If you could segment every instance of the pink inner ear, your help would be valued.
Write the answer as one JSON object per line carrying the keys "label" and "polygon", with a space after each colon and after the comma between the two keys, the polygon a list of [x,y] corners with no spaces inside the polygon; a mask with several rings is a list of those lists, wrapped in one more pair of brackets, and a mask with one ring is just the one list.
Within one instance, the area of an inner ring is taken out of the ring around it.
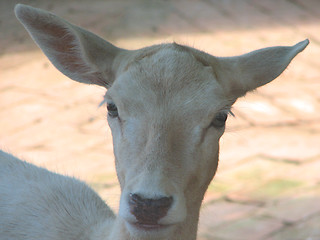
{"label": "pink inner ear", "polygon": [[83,73],[87,73],[89,66],[84,60],[83,56],[81,56],[80,42],[77,38],[75,34],[71,33],[70,30],[58,25],[53,23],[54,24],[40,25],[37,24],[33,27],[37,29],[42,34],[39,34],[39,38],[41,38],[42,46],[40,46],[52,62],[58,64],[70,72],[74,72],[79,74]]}
{"label": "pink inner ear", "polygon": [[80,40],[77,35],[73,30],[59,24],[55,22],[49,22],[44,21],[41,23],[37,23],[33,22],[29,26],[33,31],[33,37],[43,51],[54,65],[63,73],[69,77],[77,81],[87,83],[97,84],[102,86],[106,86],[106,80],[102,77],[101,73],[94,71],[87,61],[85,57],[82,52],[83,51],[82,47]]}
{"label": "pink inner ear", "polygon": [[21,5],[17,5],[15,11],[18,18],[26,28],[39,46],[56,67],[61,71],[66,74],[66,72],[82,74],[88,72],[90,68],[84,59],[81,52],[80,41],[70,25],[52,14],[25,6]]}
{"label": "pink inner ear", "polygon": [[34,40],[57,69],[70,78],[79,82],[91,84],[96,84],[105,87],[110,86],[114,78],[112,70],[112,64],[120,49],[105,41],[94,34],[79,27],[75,26],[60,18],[48,12],[23,5],[17,5],[15,9],[16,16],[28,31]]}
{"label": "pink inner ear", "polygon": [[43,39],[43,40],[47,42],[48,47],[58,52],[69,54],[71,53],[71,49],[75,47],[74,44],[76,40],[74,36],[70,34],[69,30],[66,29],[60,26],[54,24],[50,24],[50,25],[41,26],[40,25],[38,29],[37,26],[33,26],[38,30],[47,36],[47,37]]}

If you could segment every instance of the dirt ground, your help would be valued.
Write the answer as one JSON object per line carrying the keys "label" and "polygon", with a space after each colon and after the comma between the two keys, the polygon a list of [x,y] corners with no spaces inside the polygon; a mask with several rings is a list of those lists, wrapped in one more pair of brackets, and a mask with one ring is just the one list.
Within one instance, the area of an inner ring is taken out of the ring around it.
{"label": "dirt ground", "polygon": [[106,123],[105,109],[98,107],[105,90],[98,87],[76,83],[68,79],[56,70],[40,51],[14,16],[13,11],[14,5],[19,2],[51,11],[62,17],[95,33],[122,48],[134,49],[157,43],[174,41],[201,49],[218,56],[227,56],[240,54],[263,47],[278,45],[292,45],[307,38],[311,41],[310,46],[294,60],[288,69],[274,82],[248,95],[237,102],[234,107],[235,118],[229,118],[227,130],[221,141],[221,153],[219,170],[207,193],[202,210],[199,229],[199,240],[320,240],[320,42],[320,2],[316,0],[176,0],[63,0],[50,1],[46,0],[0,0],[0,147],[15,153],[29,161],[58,172],[76,176],[88,182],[109,204],[116,212],[120,193],[114,168],[111,135]]}

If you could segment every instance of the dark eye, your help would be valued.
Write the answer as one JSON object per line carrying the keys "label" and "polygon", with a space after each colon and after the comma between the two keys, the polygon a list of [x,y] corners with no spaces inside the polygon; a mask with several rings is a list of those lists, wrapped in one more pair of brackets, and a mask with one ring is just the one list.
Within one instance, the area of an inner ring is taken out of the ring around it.
{"label": "dark eye", "polygon": [[228,114],[224,112],[221,112],[217,114],[214,118],[211,124],[211,126],[215,127],[216,128],[221,128],[225,126],[225,123],[227,119],[228,115]]}
{"label": "dark eye", "polygon": [[113,103],[107,103],[107,105],[108,115],[113,118],[118,117],[118,111],[117,106]]}

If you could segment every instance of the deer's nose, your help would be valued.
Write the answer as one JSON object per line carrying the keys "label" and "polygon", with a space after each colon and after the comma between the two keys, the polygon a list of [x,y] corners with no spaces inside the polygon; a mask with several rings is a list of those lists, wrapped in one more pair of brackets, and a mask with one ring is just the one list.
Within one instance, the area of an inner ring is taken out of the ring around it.
{"label": "deer's nose", "polygon": [[137,194],[130,194],[129,197],[129,205],[131,214],[135,216],[139,224],[153,225],[157,224],[159,220],[163,217],[167,215],[167,213],[171,206],[173,202],[173,197],[163,197],[154,199],[144,198]]}

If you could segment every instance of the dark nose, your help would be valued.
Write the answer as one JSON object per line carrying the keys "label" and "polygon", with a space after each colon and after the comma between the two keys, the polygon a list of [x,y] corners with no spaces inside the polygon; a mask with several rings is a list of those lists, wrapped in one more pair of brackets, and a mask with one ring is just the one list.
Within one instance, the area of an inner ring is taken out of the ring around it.
{"label": "dark nose", "polygon": [[155,199],[151,199],[145,198],[142,197],[137,194],[130,194],[129,199],[130,212],[135,216],[139,224],[147,224],[152,225],[157,224],[160,219],[166,215],[173,202],[173,198],[171,197],[163,197]]}

